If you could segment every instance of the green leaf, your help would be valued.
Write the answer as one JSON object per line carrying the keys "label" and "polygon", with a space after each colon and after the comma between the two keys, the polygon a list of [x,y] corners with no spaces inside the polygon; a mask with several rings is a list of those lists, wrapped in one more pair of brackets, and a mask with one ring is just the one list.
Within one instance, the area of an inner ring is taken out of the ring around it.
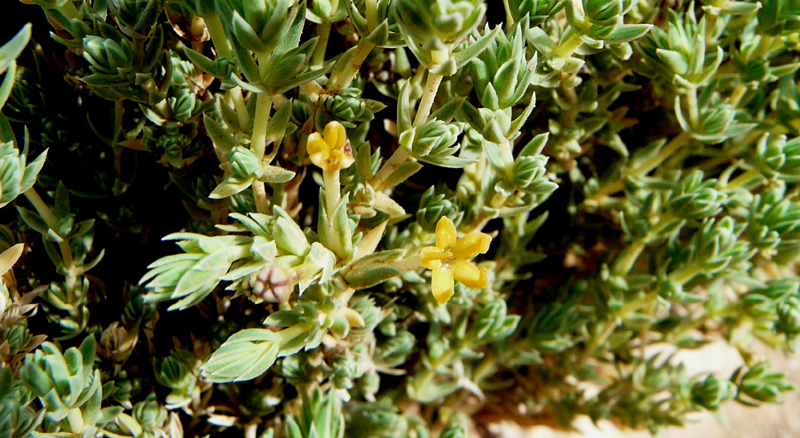
{"label": "green leaf", "polygon": [[689,63],[683,54],[672,50],[656,49],[656,54],[662,61],[668,65],[673,72],[680,74],[686,74],[689,69]]}
{"label": "green leaf", "polygon": [[237,143],[233,135],[229,134],[222,125],[207,114],[203,114],[203,119],[204,125],[209,136],[215,145],[221,150],[223,154],[227,154]]}
{"label": "green leaf", "polygon": [[276,205],[273,208],[273,214],[275,218],[272,227],[272,233],[279,248],[291,254],[299,256],[304,256],[310,247],[308,241],[302,230],[286,211]]}
{"label": "green leaf", "polygon": [[273,151],[268,158],[267,161],[271,161],[277,153],[277,151],[285,135],[292,113],[293,100],[288,100],[287,102],[281,105],[271,119],[270,119],[267,131],[267,139],[273,140],[274,144]]}
{"label": "green leaf", "polygon": [[[267,46],[262,41],[250,25],[237,11],[233,11],[233,14],[231,18],[232,29],[234,37],[239,44],[244,49],[250,50],[257,53],[263,53],[267,51]],[[233,44],[233,46],[237,46],[237,44]]]}
{"label": "green leaf", "polygon": [[16,62],[12,61],[0,86],[0,108],[1,110],[10,95],[12,89],[16,81]]}
{"label": "green leaf", "polygon": [[69,214],[69,195],[67,190],[65,186],[62,181],[59,181],[55,193],[55,198],[54,196],[55,203],[54,207],[57,218],[66,218]]}
{"label": "green leaf", "polygon": [[362,258],[353,264],[345,275],[346,281],[357,288],[366,288],[375,285],[400,274],[398,270],[390,265],[390,263],[401,258],[405,251],[400,249],[380,251]]}
{"label": "green leaf", "polygon": [[306,72],[295,76],[289,80],[283,81],[280,86],[275,92],[277,94],[281,94],[286,92],[308,82],[309,82],[329,73],[333,69],[334,65],[333,63],[328,63],[323,68]]}
{"label": "green leaf", "polygon": [[0,74],[11,68],[15,61],[27,45],[31,35],[31,24],[28,23],[9,41],[0,48]]}
{"label": "green leaf", "polygon": [[32,211],[22,207],[17,207],[21,217],[26,224],[36,231],[42,234],[46,234],[50,228],[49,227],[43,218],[36,213]]}
{"label": "green leaf", "polygon": [[293,20],[291,26],[286,31],[285,35],[281,38],[275,51],[275,56],[279,56],[292,50],[298,46],[306,18],[306,2],[300,2],[290,13],[285,19],[294,14]]}
{"label": "green leaf", "polygon": [[251,380],[259,376],[268,370],[277,359],[280,348],[281,339],[277,333],[267,329],[245,329],[231,336],[211,355],[201,367],[201,371],[213,382],[220,383]]}
{"label": "green leaf", "polygon": [[284,183],[288,182],[294,178],[296,174],[295,172],[284,169],[285,168],[269,165],[264,165],[261,170],[262,170],[262,175],[258,179],[263,182],[275,184],[276,183]]}
{"label": "green leaf", "polygon": [[545,146],[547,141],[549,137],[549,133],[543,133],[537,135],[520,151],[519,156],[535,156],[540,154]]}
{"label": "green leaf", "polygon": [[503,29],[498,25],[493,30],[474,42],[462,49],[453,53],[452,57],[455,61],[457,68],[461,68],[473,59],[479,55],[482,51],[486,49],[499,33]]}
{"label": "green leaf", "polygon": [[[23,193],[33,187],[36,181],[36,179],[44,164],[47,156],[47,150],[45,150],[33,161],[27,165],[19,184],[19,192]],[[27,154],[27,146],[22,153]]]}
{"label": "green leaf", "polygon": [[249,188],[255,179],[256,178],[250,178],[242,181],[237,181],[225,180],[212,190],[208,197],[211,199],[223,199],[237,194]]}
{"label": "green leaf", "polygon": [[534,27],[529,30],[527,37],[529,41],[533,44],[537,51],[544,53],[551,53],[557,48],[556,44],[545,31],[538,27]]}
{"label": "green leaf", "polygon": [[366,39],[376,46],[381,47],[387,44],[389,37],[389,26],[388,19],[386,19],[371,32],[369,36],[366,37]]}
{"label": "green leaf", "polygon": [[450,99],[443,105],[431,114],[431,119],[437,119],[447,123],[451,122],[452,120],[457,114],[466,100],[463,96],[455,96],[454,98]]}

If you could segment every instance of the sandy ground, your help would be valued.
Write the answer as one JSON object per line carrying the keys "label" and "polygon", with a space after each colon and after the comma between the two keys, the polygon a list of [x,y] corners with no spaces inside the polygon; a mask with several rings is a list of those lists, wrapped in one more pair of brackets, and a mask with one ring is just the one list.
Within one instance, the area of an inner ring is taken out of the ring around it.
{"label": "sandy ground", "polygon": [[[781,405],[767,405],[757,408],[746,407],[734,402],[730,402],[724,405],[722,414],[729,425],[723,426],[715,416],[709,413],[699,415],[693,418],[694,422],[683,428],[671,428],[658,437],[663,438],[800,438],[800,391],[787,394],[785,402]],[[497,437],[512,438],[651,438],[648,431],[623,431],[609,423],[602,423],[596,426],[586,417],[579,419],[575,426],[578,432],[567,433],[543,427],[536,427],[524,429],[512,424],[503,423],[494,425],[491,430]],[[687,371],[690,375],[712,371],[728,376],[742,363],[737,352],[722,342],[711,344],[695,352],[682,352],[679,357],[687,367]],[[774,371],[780,371],[786,373],[790,380],[800,387],[800,355],[793,355],[776,352],[763,348],[758,351],[772,362]]]}

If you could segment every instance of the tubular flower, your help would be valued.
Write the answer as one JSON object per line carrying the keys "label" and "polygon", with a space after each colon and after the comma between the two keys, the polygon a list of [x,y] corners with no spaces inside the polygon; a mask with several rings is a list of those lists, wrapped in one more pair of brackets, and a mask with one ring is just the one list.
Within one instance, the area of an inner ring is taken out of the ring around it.
{"label": "tubular flower", "polygon": [[332,171],[344,169],[353,164],[354,160],[351,146],[348,140],[344,126],[340,122],[332,121],[325,126],[324,135],[316,132],[309,135],[307,146],[307,150],[311,160],[316,166],[328,171]]}
{"label": "tubular flower", "polygon": [[435,234],[436,238],[435,246],[423,247],[420,252],[420,259],[423,266],[432,271],[432,290],[435,298],[441,304],[445,304],[454,293],[454,279],[468,287],[476,289],[486,288],[488,284],[487,272],[486,268],[479,268],[469,260],[480,254],[486,254],[492,238],[484,233],[474,233],[457,239],[457,230],[452,220],[444,215],[437,223]]}

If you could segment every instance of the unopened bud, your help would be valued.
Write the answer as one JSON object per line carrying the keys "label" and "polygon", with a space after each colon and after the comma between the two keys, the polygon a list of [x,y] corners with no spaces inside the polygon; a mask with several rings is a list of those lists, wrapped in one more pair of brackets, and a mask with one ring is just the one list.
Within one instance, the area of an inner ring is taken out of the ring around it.
{"label": "unopened bud", "polygon": [[294,288],[291,273],[286,269],[279,265],[271,265],[264,268],[256,274],[253,283],[252,290],[253,294],[268,303],[282,303],[287,301]]}

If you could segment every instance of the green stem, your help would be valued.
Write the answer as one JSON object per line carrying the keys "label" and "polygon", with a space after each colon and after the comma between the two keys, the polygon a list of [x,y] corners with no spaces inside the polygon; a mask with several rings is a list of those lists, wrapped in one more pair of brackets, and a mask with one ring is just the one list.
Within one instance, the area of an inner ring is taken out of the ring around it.
{"label": "green stem", "polygon": [[370,184],[377,190],[383,190],[387,188],[383,186],[383,182],[410,157],[410,152],[404,146],[399,146],[392,155],[383,165],[376,174],[370,181]]}
{"label": "green stem", "polygon": [[759,170],[755,169],[751,169],[740,175],[731,181],[727,184],[726,188],[732,190],[741,187],[745,187],[755,180],[763,179],[763,175]]}
{"label": "green stem", "polygon": [[324,61],[331,30],[331,22],[323,22],[317,26],[317,35],[319,38],[315,51],[312,58],[312,67],[321,67]]}
{"label": "green stem", "polygon": [[672,213],[668,213],[659,219],[657,223],[653,225],[646,235],[640,239],[635,239],[617,258],[613,266],[612,271],[615,275],[623,276],[628,274],[647,244],[651,242],[656,237],[660,236],[664,229],[673,224],[677,218]]}
{"label": "green stem", "polygon": [[369,54],[375,46],[365,38],[361,38],[357,44],[355,52],[344,69],[334,78],[332,80],[333,85],[327,88],[330,94],[334,94],[343,89],[348,87],[358,72]]}
{"label": "green stem", "polygon": [[[312,60],[312,66],[317,67],[322,66],[329,41],[332,23],[326,20],[326,21],[318,25],[316,30],[319,38]],[[339,5],[339,0],[332,0],[330,3],[332,13],[335,14]]]}
{"label": "green stem", "polygon": [[[271,106],[272,106],[272,96],[266,93],[259,93],[257,96],[255,116],[253,127],[253,132],[251,138],[251,149],[260,161],[264,159],[267,129],[269,122]],[[264,182],[257,180],[252,185],[258,213],[268,214],[267,197]]]}
{"label": "green stem", "polygon": [[582,45],[581,34],[573,31],[571,35],[556,48],[553,53],[557,56],[564,59],[568,58]]}
{"label": "green stem", "polygon": [[747,91],[747,87],[743,84],[739,82],[731,95],[729,100],[729,104],[734,107],[738,106],[742,98]]}
{"label": "green stem", "polygon": [[[429,116],[439,87],[444,76],[429,72],[424,90],[417,111],[413,125],[417,135]],[[370,183],[375,189],[382,190],[388,188],[382,186],[383,182],[411,156],[409,151],[404,147],[400,146],[396,150],[393,155],[389,158],[370,181]]]}
{"label": "green stem", "polygon": [[[496,217],[488,213],[486,209],[481,209],[481,210],[478,216],[464,231],[467,235],[476,232],[480,232],[488,222]],[[498,210],[503,207],[508,199],[508,196],[499,193],[495,193],[489,203],[489,206],[494,210]],[[518,196],[522,192],[517,192]]]}
{"label": "green stem", "polygon": [[319,97],[325,90],[315,81],[310,81],[305,83],[300,86],[301,90],[311,99],[316,102],[319,98]]}
{"label": "green stem", "polygon": [[115,114],[114,131],[111,144],[114,155],[114,167],[117,178],[120,179],[122,171],[122,165],[121,161],[122,147],[118,143],[120,134],[122,131],[122,122],[124,114],[124,100],[120,99],[115,101],[114,116]]}
{"label": "green stem", "polygon": [[613,265],[612,271],[615,275],[622,276],[626,275],[631,269],[645,247],[645,243],[643,239],[636,239],[618,256]]}
{"label": "green stem", "polygon": [[496,357],[494,353],[490,351],[485,359],[478,365],[473,372],[472,379],[476,384],[478,384],[485,379],[492,375],[496,374],[497,370],[497,361]]}
{"label": "green stem", "polygon": [[429,115],[439,87],[443,78],[443,76],[429,71],[425,88],[418,107],[413,126],[418,133],[427,120]]}
{"label": "green stem", "polygon": [[699,110],[697,98],[697,92],[696,88],[691,88],[687,93],[687,103],[689,111],[690,124],[693,130],[698,126],[699,120]]}
{"label": "green stem", "polygon": [[[664,161],[673,155],[691,140],[691,133],[682,132],[661,149],[659,153],[639,166],[628,171],[629,175],[639,176],[646,174],[657,167]],[[595,193],[585,200],[586,205],[598,205],[606,197],[620,191],[624,188],[624,180],[620,178],[602,187]]]}
{"label": "green stem", "polygon": [[[205,22],[218,56],[232,57],[232,54],[228,39],[223,26],[222,22],[218,13],[214,13],[202,18]],[[231,89],[230,93],[241,129],[246,130],[250,119],[242,94],[241,88],[237,86]]]}
{"label": "green stem", "polygon": [[670,280],[674,281],[682,285],[686,284],[688,282],[696,276],[703,273],[705,270],[702,265],[696,262],[693,262],[688,265],[675,271],[669,275]]}
{"label": "green stem", "polygon": [[72,433],[80,436],[84,432],[86,428],[85,424],[83,420],[81,411],[77,408],[73,408],[68,412],[67,419]]}
{"label": "green stem", "polygon": [[648,307],[653,303],[657,301],[658,296],[657,292],[653,291],[646,293],[643,297],[629,302],[623,305],[617,310],[616,315],[621,318],[625,318],[631,314],[643,308]]}
{"label": "green stem", "polygon": [[340,172],[338,169],[332,170],[323,169],[324,188],[326,196],[326,204],[328,215],[332,217],[338,206],[341,198],[340,195]]}
{"label": "green stem", "polygon": [[[43,201],[34,188],[29,188],[24,194],[50,229],[57,230],[59,225],[59,221],[49,206]],[[65,239],[58,244],[61,251],[65,270],[73,275],[75,268],[73,256],[69,242]]]}
{"label": "green stem", "polygon": [[248,126],[250,121],[250,117],[243,97],[241,88],[237,86],[233,88],[229,91],[237,117],[241,130],[246,130]]}
{"label": "green stem", "polygon": [[218,56],[232,57],[231,50],[229,45],[227,36],[226,36],[222,22],[218,13],[214,13],[204,17],[203,18],[209,31],[209,34],[213,43]]}
{"label": "green stem", "polygon": [[578,364],[584,364],[589,359],[594,356],[597,347],[601,345],[610,337],[617,325],[615,321],[606,321],[604,329],[597,335],[590,338],[582,354],[578,360]]}
{"label": "green stem", "polygon": [[505,28],[506,30],[510,29],[513,25],[514,24],[514,20],[513,18],[508,0],[503,0],[504,7],[506,15],[506,23]]}

